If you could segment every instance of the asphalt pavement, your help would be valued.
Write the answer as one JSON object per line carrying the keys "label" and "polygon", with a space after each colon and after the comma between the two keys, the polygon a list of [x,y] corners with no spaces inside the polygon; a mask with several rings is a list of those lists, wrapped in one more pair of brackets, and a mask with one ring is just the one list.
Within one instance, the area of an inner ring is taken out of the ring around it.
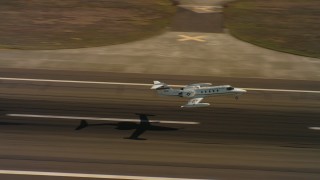
{"label": "asphalt pavement", "polygon": [[[146,85],[141,86],[44,82],[1,80],[0,91],[1,128],[0,165],[1,169],[108,174],[187,178],[229,179],[317,179],[320,175],[320,132],[309,127],[320,127],[319,117],[320,93],[298,93],[259,91],[250,91],[237,101],[232,96],[207,98],[203,101],[213,104],[206,108],[180,109],[180,105],[186,103],[187,99],[160,97]],[[320,86],[311,81],[269,80],[259,79],[200,77],[153,75],[147,76],[136,74],[54,71],[46,71],[10,69],[1,69],[1,77],[17,77],[40,79],[51,79],[104,82],[146,83],[151,84],[153,80],[160,80],[172,84],[184,84],[198,82],[211,82],[217,85],[221,83],[237,86],[244,85],[249,88],[293,89],[320,91]],[[89,125],[79,130],[74,130],[80,125],[80,119],[68,119],[12,117],[8,114],[22,114],[87,117],[141,119],[138,114],[146,114],[149,120],[156,120],[197,122],[200,124],[172,124],[152,123],[152,127],[148,126],[139,136],[139,140],[127,139],[140,127],[139,123],[88,121]],[[7,177],[18,179],[33,179],[35,176],[0,175],[3,178]]]}

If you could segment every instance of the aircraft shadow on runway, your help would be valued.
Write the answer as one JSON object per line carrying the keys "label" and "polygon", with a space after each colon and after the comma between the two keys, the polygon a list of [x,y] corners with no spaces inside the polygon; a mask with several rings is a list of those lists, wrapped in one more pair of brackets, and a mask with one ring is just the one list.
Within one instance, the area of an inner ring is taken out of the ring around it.
{"label": "aircraft shadow on runway", "polygon": [[86,120],[82,120],[81,119],[80,124],[75,130],[80,130],[87,127],[92,126],[115,126],[115,129],[122,130],[135,130],[131,135],[130,137],[126,137],[125,139],[139,140],[145,140],[147,139],[138,137],[147,131],[172,131],[179,130],[178,128],[174,128],[161,126],[152,125],[149,120],[148,117],[149,116],[153,116],[155,115],[146,114],[142,114],[136,113],[136,115],[139,115],[140,119],[140,123],[129,122],[109,123],[89,124],[88,123]]}

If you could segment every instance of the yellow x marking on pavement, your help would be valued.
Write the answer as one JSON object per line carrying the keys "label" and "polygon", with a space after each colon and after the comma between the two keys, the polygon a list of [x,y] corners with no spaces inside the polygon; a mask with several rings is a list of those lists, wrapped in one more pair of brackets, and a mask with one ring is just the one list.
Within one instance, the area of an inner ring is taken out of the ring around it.
{"label": "yellow x marking on pavement", "polygon": [[205,36],[190,36],[184,35],[180,35],[178,36],[182,38],[178,39],[178,41],[191,41],[192,40],[193,41],[204,42],[207,40],[204,40]]}
{"label": "yellow x marking on pavement", "polygon": [[214,12],[214,10],[212,6],[196,6],[192,8],[194,12],[203,13],[207,13]]}
{"label": "yellow x marking on pavement", "polygon": [[178,6],[192,11],[198,13],[217,13],[222,12],[222,6],[216,5],[218,6],[194,6],[190,5],[192,6],[188,5],[180,5]]}

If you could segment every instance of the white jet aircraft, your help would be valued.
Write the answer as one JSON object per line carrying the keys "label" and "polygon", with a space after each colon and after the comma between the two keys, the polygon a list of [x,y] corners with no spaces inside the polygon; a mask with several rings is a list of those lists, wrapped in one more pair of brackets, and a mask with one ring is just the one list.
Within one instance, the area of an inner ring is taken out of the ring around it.
{"label": "white jet aircraft", "polygon": [[183,88],[179,89],[173,89],[166,84],[158,81],[154,81],[154,85],[150,88],[157,90],[158,94],[164,96],[177,96],[182,97],[191,98],[188,102],[188,103],[180,107],[205,107],[211,105],[208,103],[200,103],[205,97],[210,96],[232,95],[234,95],[237,100],[238,96],[248,91],[239,88],[235,88],[229,85],[216,86],[212,86],[212,84],[210,83],[204,83],[192,84],[188,85]]}

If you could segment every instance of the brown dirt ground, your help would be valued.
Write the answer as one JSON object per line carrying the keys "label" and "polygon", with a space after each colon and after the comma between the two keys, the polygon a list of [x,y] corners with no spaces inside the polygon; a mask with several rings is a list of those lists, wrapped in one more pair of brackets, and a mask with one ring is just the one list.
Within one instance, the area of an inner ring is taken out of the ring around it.
{"label": "brown dirt ground", "polygon": [[320,58],[320,32],[320,1],[318,0],[240,0],[228,4],[224,14],[226,20],[225,24],[232,34],[238,38],[260,46],[276,50],[300,55]]}
{"label": "brown dirt ground", "polygon": [[0,1],[0,47],[5,48],[28,49],[50,49],[75,48],[99,46],[122,43],[148,37],[160,33],[168,25],[175,10],[169,0],[80,0],[11,0],[9,1]]}

